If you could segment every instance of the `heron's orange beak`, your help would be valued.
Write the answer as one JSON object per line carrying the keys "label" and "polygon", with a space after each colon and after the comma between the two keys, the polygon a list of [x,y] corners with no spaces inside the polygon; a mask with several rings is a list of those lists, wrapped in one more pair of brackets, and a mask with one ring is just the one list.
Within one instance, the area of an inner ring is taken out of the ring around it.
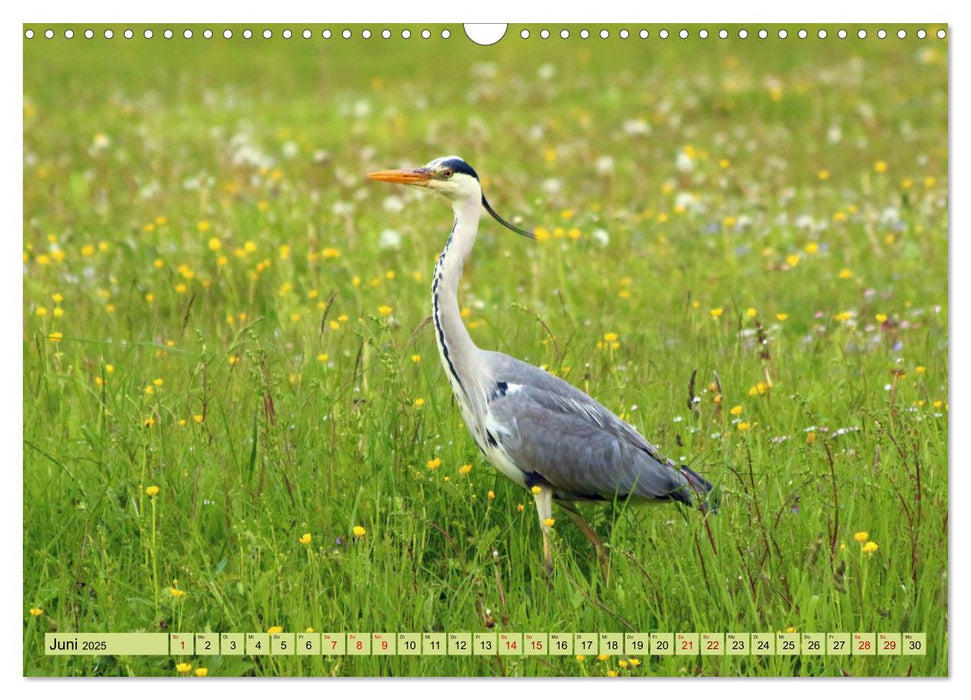
{"label": "heron's orange beak", "polygon": [[423,186],[427,186],[433,175],[428,170],[419,169],[386,170],[369,173],[367,177],[374,180],[385,182],[410,185]]}

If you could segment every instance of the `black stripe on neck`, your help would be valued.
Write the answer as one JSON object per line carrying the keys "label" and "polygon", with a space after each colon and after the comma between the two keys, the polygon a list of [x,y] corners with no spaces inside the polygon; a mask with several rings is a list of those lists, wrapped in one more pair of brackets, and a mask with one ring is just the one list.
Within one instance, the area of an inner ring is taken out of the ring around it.
{"label": "black stripe on neck", "polygon": [[[446,341],[440,311],[438,289],[442,277],[445,258],[452,240],[451,232],[448,240],[438,260],[432,286],[433,318],[442,352],[447,368],[463,392],[467,394],[464,386],[452,362]],[[452,229],[453,233],[458,222],[454,222]]]}

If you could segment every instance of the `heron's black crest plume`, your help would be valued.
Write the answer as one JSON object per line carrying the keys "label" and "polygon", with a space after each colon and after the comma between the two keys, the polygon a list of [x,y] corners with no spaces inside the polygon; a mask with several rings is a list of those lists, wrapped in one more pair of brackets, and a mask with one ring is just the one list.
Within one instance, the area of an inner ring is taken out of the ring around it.
{"label": "heron's black crest plume", "polygon": [[511,230],[521,235],[531,239],[535,239],[535,235],[508,222],[498,215],[488,202],[483,194],[482,199],[482,203],[487,212],[502,225]]}

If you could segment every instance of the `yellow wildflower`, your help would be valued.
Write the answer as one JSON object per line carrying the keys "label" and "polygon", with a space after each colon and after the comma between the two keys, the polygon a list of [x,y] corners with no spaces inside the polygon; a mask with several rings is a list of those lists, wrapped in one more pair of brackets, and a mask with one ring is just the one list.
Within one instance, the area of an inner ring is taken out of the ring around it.
{"label": "yellow wildflower", "polygon": [[387,316],[391,314],[393,310],[390,306],[386,305],[382,305],[378,307],[378,313],[383,316]]}
{"label": "yellow wildflower", "polygon": [[717,308],[710,309],[709,313],[713,319],[718,319],[722,315],[724,310],[721,306]]}
{"label": "yellow wildflower", "polygon": [[271,626],[267,631],[268,634],[278,634],[283,632],[283,627],[281,626]]}
{"label": "yellow wildflower", "polygon": [[857,542],[864,543],[868,541],[868,532],[864,531],[859,531],[854,534],[854,538]]}
{"label": "yellow wildflower", "polygon": [[426,462],[426,465],[429,470],[434,470],[439,468],[441,464],[441,457],[436,457],[431,459]]}
{"label": "yellow wildflower", "polygon": [[543,521],[543,525],[548,528],[553,527],[555,523],[555,519],[553,518],[548,518]]}
{"label": "yellow wildflower", "polygon": [[312,540],[312,534],[308,532],[302,535],[299,539],[299,543],[306,546],[310,544]]}
{"label": "yellow wildflower", "polygon": [[198,667],[194,672],[197,677],[206,677],[208,673],[208,669],[205,667]]}
{"label": "yellow wildflower", "polygon": [[874,552],[878,550],[878,546],[876,542],[870,541],[863,545],[862,551],[869,554]]}
{"label": "yellow wildflower", "polygon": [[192,668],[191,663],[185,662],[181,662],[175,665],[176,671],[181,674],[186,674],[190,672]]}
{"label": "yellow wildflower", "polygon": [[157,485],[152,485],[145,488],[145,492],[147,496],[154,497],[159,493],[160,489]]}
{"label": "yellow wildflower", "polygon": [[874,170],[879,173],[883,173],[887,171],[888,165],[884,160],[879,160],[874,163]]}
{"label": "yellow wildflower", "polygon": [[466,464],[459,467],[459,473],[465,475],[469,474],[472,470],[472,466],[468,464]]}
{"label": "yellow wildflower", "polygon": [[364,537],[368,531],[363,527],[358,525],[353,527],[352,531],[354,536],[360,538]]}
{"label": "yellow wildflower", "polygon": [[743,409],[744,408],[740,405],[736,405],[730,409],[730,413],[734,416],[738,416],[742,413]]}

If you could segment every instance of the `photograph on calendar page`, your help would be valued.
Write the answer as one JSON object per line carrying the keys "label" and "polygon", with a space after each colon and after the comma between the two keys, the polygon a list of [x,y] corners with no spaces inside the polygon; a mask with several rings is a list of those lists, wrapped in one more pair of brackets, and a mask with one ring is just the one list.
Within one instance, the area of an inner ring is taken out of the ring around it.
{"label": "photograph on calendar page", "polygon": [[947,24],[74,24],[22,24],[23,676],[41,677],[948,677],[949,28]]}

